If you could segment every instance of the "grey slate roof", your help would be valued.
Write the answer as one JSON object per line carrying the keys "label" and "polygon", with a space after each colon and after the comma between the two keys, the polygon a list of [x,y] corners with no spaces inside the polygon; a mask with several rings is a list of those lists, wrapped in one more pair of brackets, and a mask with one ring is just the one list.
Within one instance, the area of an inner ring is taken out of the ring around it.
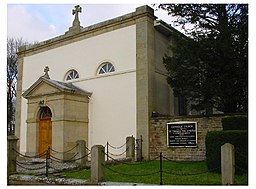
{"label": "grey slate roof", "polygon": [[44,80],[49,84],[52,85],[61,90],[70,92],[75,93],[85,94],[90,96],[91,94],[91,93],[80,88],[76,86],[71,83],[67,83],[59,81],[53,80],[47,78],[41,77]]}
{"label": "grey slate roof", "polygon": [[31,86],[24,92],[22,96],[26,97],[28,95],[41,83],[44,82],[50,85],[63,92],[67,92],[75,94],[83,94],[91,97],[92,93],[82,89],[78,87],[71,83],[68,83],[54,80],[47,78],[43,76],[42,76]]}

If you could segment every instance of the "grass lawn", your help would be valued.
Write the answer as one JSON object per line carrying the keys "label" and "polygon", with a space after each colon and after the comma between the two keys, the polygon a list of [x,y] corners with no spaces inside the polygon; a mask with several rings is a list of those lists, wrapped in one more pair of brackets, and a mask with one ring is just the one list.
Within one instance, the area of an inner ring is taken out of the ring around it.
{"label": "grass lawn", "polygon": [[[221,174],[217,173],[207,172],[207,167],[205,162],[189,162],[179,163],[173,162],[163,161],[163,184],[166,185],[221,185]],[[106,181],[119,182],[141,183],[154,184],[160,184],[159,161],[148,161],[150,162],[137,163],[133,163],[137,165],[126,165],[122,164],[116,165],[108,165],[105,169],[105,175]],[[90,170],[83,170],[76,172],[66,172],[62,174],[69,178],[90,179]],[[247,173],[242,175],[235,175],[235,185],[248,185]]]}

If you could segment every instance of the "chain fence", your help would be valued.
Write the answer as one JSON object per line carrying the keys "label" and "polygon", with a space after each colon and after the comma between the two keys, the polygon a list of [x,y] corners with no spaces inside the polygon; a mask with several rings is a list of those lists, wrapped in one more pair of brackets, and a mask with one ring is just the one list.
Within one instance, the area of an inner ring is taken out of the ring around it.
{"label": "chain fence", "polygon": [[[56,157],[57,154],[62,154],[63,157],[65,153],[66,154],[72,152],[77,146],[78,144],[72,148],[68,150],[63,152],[55,150],[50,147],[48,147],[48,149],[41,153],[36,155],[31,156],[22,154],[15,150],[16,149],[11,149],[15,152],[16,156],[23,157],[23,161],[20,161],[16,160],[16,166],[23,170],[21,171],[28,172],[32,171],[30,172],[36,173],[40,175],[44,174],[47,178],[50,172],[51,174],[66,171],[75,169],[79,168],[77,161],[86,158],[92,158],[90,157],[91,153],[90,151],[91,150],[86,147],[85,148],[88,152],[88,153],[80,157],[76,157],[80,154],[76,153],[71,157],[67,159],[64,159]],[[55,155],[51,154],[55,153]]]}
{"label": "chain fence", "polygon": [[106,158],[108,161],[111,156],[116,157],[121,157],[128,151],[129,147],[125,148],[121,153],[111,152],[110,149],[113,150],[117,150],[121,151],[119,150],[123,148],[127,145],[127,141],[123,144],[120,146],[116,146],[112,145],[107,141],[106,145],[104,146],[106,150]]}
{"label": "chain fence", "polygon": [[[138,168],[130,168],[129,171],[125,171],[119,170],[106,162],[102,164],[104,168],[112,172],[123,176],[134,177],[145,177],[159,174],[159,184],[163,186],[163,175],[170,175],[182,177],[195,176],[206,174],[220,169],[220,167],[216,167],[211,169],[201,170],[196,169],[192,172],[188,172],[176,169],[172,169],[173,164],[191,165],[199,162],[196,161],[192,162],[188,162],[176,161],[172,160],[166,156],[161,152],[158,156],[153,159],[147,161],[143,161],[139,162],[135,161],[128,162],[121,159],[113,158],[121,156],[129,149],[127,147],[122,153],[116,154],[109,151],[110,148],[115,150],[124,148],[126,146],[127,142],[120,146],[114,146],[108,143],[105,146],[105,151],[102,152],[105,156],[107,160],[110,160],[116,164],[123,164],[127,166],[132,166],[151,165],[152,169],[148,169],[148,172],[139,173],[135,171]],[[76,153],[71,157],[67,159],[63,159],[55,156],[59,153],[63,153],[61,154],[70,153],[77,147],[77,145],[72,148],[66,151],[61,152],[53,149],[49,147],[47,150],[39,154],[31,156],[27,155],[24,155],[13,149],[17,155],[28,159],[28,161],[16,161],[16,165],[24,169],[31,171],[38,171],[43,174],[47,177],[49,173],[55,173],[62,172],[67,170],[64,165],[65,164],[73,163],[74,164],[79,160],[86,158],[91,158],[91,150],[85,146],[84,148],[88,153],[80,157],[76,157],[80,154]],[[237,169],[243,171],[247,171],[238,165],[235,165]],[[247,155],[242,153],[238,153],[242,156],[248,157]],[[157,160],[160,165],[155,166]],[[63,166],[57,166],[61,164]]]}
{"label": "chain fence", "polygon": [[[218,169],[220,167],[216,167],[215,169],[208,170],[204,170],[200,172],[189,173],[185,173],[172,171],[166,171],[164,168],[163,162],[165,163],[165,167],[168,162],[175,163],[183,164],[185,165],[199,163],[197,162],[179,162],[171,160],[167,157],[160,153],[159,156],[153,159],[148,161],[136,162],[129,163],[120,161],[109,156],[109,160],[110,159],[120,164],[123,164],[128,166],[148,164],[152,164],[151,163],[156,161],[157,160],[159,161],[159,165],[157,171],[155,165],[154,167],[152,166],[153,171],[143,173],[143,174],[122,172],[118,170],[116,170],[109,165],[105,164],[103,164],[104,168],[112,172],[123,176],[136,177],[142,177],[151,176],[157,174],[159,174],[159,180],[160,180],[159,184],[162,185],[163,185],[163,174],[165,174],[177,176],[195,176],[199,175],[206,174],[213,171]],[[108,154],[104,152],[103,152],[107,157],[108,155]],[[170,164],[168,167],[169,168]]]}

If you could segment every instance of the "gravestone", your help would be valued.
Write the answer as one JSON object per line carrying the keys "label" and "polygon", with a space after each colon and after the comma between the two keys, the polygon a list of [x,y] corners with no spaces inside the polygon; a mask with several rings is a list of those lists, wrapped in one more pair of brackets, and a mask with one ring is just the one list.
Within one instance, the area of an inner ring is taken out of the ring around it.
{"label": "gravestone", "polygon": [[221,166],[222,180],[222,184],[225,185],[230,185],[234,184],[235,168],[235,157],[234,146],[231,144],[229,143],[227,143],[221,146]]}

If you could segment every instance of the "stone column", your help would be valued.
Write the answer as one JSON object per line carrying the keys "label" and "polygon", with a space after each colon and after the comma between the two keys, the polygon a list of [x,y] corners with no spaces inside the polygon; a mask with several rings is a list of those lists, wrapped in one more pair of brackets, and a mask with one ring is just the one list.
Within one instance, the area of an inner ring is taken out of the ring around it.
{"label": "stone column", "polygon": [[104,174],[105,156],[105,148],[101,145],[94,145],[91,150],[91,183],[94,184],[99,184],[97,183],[102,182],[106,179],[104,179]]}
{"label": "stone column", "polygon": [[76,162],[81,166],[85,166],[87,161],[88,161],[88,156],[84,157],[87,153],[86,144],[87,143],[83,140],[80,140],[76,141],[76,152],[78,155],[77,154],[76,159],[79,159]]}
{"label": "stone column", "polygon": [[131,158],[132,160],[133,161],[134,161],[135,155],[135,138],[132,136],[128,137],[126,139],[126,151],[127,149],[126,153],[126,157],[128,158]]}
{"label": "stone column", "polygon": [[152,111],[154,110],[154,103],[155,65],[155,35],[154,20],[155,18],[153,9],[147,6],[141,6],[136,9],[136,14],[138,18],[136,20],[136,103],[137,101],[136,110],[136,126],[137,136],[143,136],[143,148],[142,154],[145,159],[149,159],[149,123]]}
{"label": "stone column", "polygon": [[[18,71],[17,82],[16,99],[16,103],[15,120],[15,136],[20,137],[21,124],[21,120],[22,102],[22,87],[23,69],[23,64],[25,53],[26,47],[24,46],[19,48],[18,57]],[[19,140],[17,144],[17,149],[21,148],[20,147]]]}
{"label": "stone column", "polygon": [[221,165],[222,183],[224,185],[230,185],[234,184],[235,168],[235,159],[234,146],[231,144],[229,143],[227,143],[221,146]]}
{"label": "stone column", "polygon": [[9,135],[8,137],[7,146],[7,176],[8,178],[10,174],[15,173],[16,173],[16,159],[17,155],[15,151],[17,150],[17,143],[18,139],[17,137],[13,135]]}

